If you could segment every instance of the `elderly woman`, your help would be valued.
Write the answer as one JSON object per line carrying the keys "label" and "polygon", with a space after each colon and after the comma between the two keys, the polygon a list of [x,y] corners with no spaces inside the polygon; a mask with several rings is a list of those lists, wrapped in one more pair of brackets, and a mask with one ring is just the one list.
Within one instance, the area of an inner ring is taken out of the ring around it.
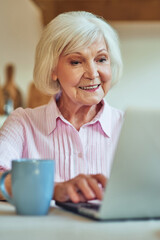
{"label": "elderly woman", "polygon": [[[101,18],[87,12],[70,12],[61,14],[51,21],[43,32],[37,47],[34,71],[34,79],[36,87],[45,93],[53,96],[49,104],[33,109],[24,109],[20,108],[14,111],[7,119],[0,131],[0,169],[3,171],[10,168],[12,159],[29,158],[42,158],[55,159],[56,164],[55,175],[55,189],[53,199],[60,201],[65,201],[70,200],[74,202],[84,201],[94,199],[102,199],[102,190],[106,183],[106,179],[109,177],[113,156],[123,119],[123,113],[109,105],[104,99],[113,83],[118,80],[120,76],[122,65],[121,57],[117,35],[110,25]],[[12,191],[9,177],[6,182],[7,189]]]}

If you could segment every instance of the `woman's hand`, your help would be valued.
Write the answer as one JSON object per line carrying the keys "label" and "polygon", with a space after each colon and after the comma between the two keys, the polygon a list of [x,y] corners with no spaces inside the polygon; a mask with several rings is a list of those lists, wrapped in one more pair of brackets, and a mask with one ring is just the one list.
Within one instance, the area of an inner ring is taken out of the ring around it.
{"label": "woman's hand", "polygon": [[106,185],[107,180],[105,176],[101,174],[89,175],[80,174],[74,178],[68,181],[59,183],[55,183],[54,196],[54,200],[62,202],[69,201],[75,202],[76,203],[80,202],[84,202],[88,200],[98,199],[101,200],[103,192],[102,191],[103,189]]}

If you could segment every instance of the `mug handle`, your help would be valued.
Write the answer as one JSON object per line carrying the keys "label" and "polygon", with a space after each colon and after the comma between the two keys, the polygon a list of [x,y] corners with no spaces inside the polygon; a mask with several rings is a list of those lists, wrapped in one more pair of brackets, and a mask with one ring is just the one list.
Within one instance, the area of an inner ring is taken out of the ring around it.
{"label": "mug handle", "polygon": [[7,190],[6,190],[4,182],[7,175],[11,173],[11,170],[5,172],[1,175],[0,182],[0,190],[5,199],[10,203],[14,205],[12,197],[8,194]]}

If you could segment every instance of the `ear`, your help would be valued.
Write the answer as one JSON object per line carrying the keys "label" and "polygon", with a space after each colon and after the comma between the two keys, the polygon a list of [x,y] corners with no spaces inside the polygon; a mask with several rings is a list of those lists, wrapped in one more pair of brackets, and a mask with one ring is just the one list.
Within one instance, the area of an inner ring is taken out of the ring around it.
{"label": "ear", "polygon": [[53,81],[57,81],[58,78],[55,70],[53,70],[52,75],[52,79]]}

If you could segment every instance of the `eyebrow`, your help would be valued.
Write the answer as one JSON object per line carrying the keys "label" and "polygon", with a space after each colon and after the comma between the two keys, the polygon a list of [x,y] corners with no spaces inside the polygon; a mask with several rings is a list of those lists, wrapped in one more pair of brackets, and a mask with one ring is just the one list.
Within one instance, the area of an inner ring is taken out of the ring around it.
{"label": "eyebrow", "polygon": [[[75,55],[73,54],[82,55],[80,52],[74,52],[72,53],[67,54],[64,56],[71,55]],[[107,49],[101,49],[96,53],[100,53],[104,51],[108,53]]]}
{"label": "eyebrow", "polygon": [[106,50],[108,49],[101,49],[96,53],[99,53],[103,51],[109,52]]}

